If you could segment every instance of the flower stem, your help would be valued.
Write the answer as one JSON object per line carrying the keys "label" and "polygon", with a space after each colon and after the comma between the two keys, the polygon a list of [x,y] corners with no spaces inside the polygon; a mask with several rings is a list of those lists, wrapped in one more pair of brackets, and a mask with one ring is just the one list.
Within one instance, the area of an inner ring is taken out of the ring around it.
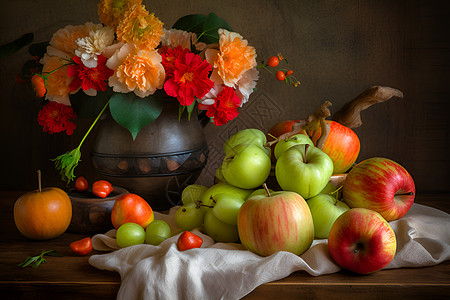
{"label": "flower stem", "polygon": [[78,147],[57,157],[52,161],[55,161],[55,168],[60,171],[60,173],[62,180],[67,182],[67,186],[70,182],[70,181],[75,179],[74,170],[78,164],[81,158],[81,151],[80,149],[82,145],[86,138],[89,134],[109,104],[110,100],[108,101],[98,115],[82,139]]}
{"label": "flower stem", "polygon": [[105,105],[97,116],[95,120],[93,122],[88,130],[82,139],[78,147],[76,148],[80,149],[81,147],[81,146],[89,134],[90,132],[93,128],[103,113],[109,104],[110,102],[110,98]]}

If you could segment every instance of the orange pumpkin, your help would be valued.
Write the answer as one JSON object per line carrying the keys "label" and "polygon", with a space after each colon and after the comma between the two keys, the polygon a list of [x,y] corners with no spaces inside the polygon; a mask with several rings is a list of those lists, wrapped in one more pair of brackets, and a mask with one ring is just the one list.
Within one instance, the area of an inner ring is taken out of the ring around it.
{"label": "orange pumpkin", "polygon": [[56,187],[49,187],[25,193],[17,199],[14,206],[14,220],[17,228],[25,237],[36,240],[46,240],[58,237],[66,231],[70,224],[72,216],[72,207],[70,199],[65,191]]}

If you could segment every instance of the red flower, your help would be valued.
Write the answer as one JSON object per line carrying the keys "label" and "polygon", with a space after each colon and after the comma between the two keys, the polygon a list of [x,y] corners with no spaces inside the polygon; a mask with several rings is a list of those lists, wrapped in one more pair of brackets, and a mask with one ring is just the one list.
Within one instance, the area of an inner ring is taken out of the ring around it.
{"label": "red flower", "polygon": [[173,76],[167,79],[164,85],[164,90],[169,96],[176,97],[182,106],[190,106],[194,101],[196,97],[200,99],[207,94],[214,84],[209,78],[209,74],[212,70],[212,66],[206,61],[202,60],[200,56],[193,53],[183,51],[175,60],[173,64],[174,69]]}
{"label": "red flower", "polygon": [[211,118],[212,116],[214,125],[220,126],[225,124],[229,121],[237,117],[239,113],[238,114],[237,108],[241,105],[241,100],[236,94],[234,89],[230,87],[224,86],[222,90],[214,101],[216,102],[208,107],[207,116]]}
{"label": "red flower", "polygon": [[77,115],[71,106],[66,105],[52,101],[50,101],[41,109],[38,115],[37,119],[39,124],[43,126],[43,131],[52,134],[61,132],[65,130],[67,135],[72,135],[77,125],[70,120],[76,119]]}
{"label": "red flower", "polygon": [[89,68],[84,65],[81,60],[79,56],[74,56],[73,61],[77,64],[69,66],[67,72],[69,77],[74,77],[70,85],[70,91],[76,91],[81,87],[84,91],[92,88],[97,91],[105,91],[107,84],[106,80],[114,74],[114,70],[111,69],[106,66],[107,59],[102,55],[99,55],[97,62],[97,67],[93,68]]}
{"label": "red flower", "polygon": [[162,57],[162,63],[164,67],[166,73],[166,77],[167,79],[172,77],[175,70],[175,62],[176,58],[190,52],[189,50],[180,46],[178,46],[175,48],[170,48],[166,46],[162,46],[158,51]]}

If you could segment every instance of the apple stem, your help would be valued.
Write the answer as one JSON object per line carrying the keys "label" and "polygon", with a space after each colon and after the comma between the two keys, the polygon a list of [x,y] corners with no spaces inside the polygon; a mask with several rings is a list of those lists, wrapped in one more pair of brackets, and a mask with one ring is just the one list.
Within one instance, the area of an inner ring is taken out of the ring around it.
{"label": "apple stem", "polygon": [[306,159],[307,151],[310,145],[309,144],[305,144],[305,154],[303,158],[303,161],[306,165],[307,161]]}
{"label": "apple stem", "polygon": [[269,190],[266,184],[267,183],[263,183],[262,185],[267,194],[268,197],[271,197],[271,195]]}
{"label": "apple stem", "polygon": [[42,191],[41,176],[41,170],[37,170],[38,182],[38,187],[40,193]]}
{"label": "apple stem", "polygon": [[410,196],[414,195],[414,192],[407,192],[409,193],[397,194],[395,195],[397,196],[401,196],[406,195],[404,196],[410,195]]}

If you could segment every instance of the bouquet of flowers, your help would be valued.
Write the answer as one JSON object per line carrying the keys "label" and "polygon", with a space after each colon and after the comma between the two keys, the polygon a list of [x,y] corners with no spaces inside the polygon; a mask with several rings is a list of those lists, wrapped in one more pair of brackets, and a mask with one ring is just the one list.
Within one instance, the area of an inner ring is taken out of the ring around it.
{"label": "bouquet of flowers", "polygon": [[[245,104],[254,90],[259,76],[258,67],[269,69],[278,66],[279,60],[287,61],[280,56],[271,57],[266,64],[257,65],[255,49],[238,33],[233,31],[225,20],[212,13],[208,15],[190,15],[180,18],[171,29],[165,29],[163,23],[138,0],[100,0],[98,4],[98,14],[101,24],[87,23],[75,26],[69,25],[56,31],[49,42],[41,44],[41,53],[37,44],[33,48],[36,53],[30,77],[38,97],[44,97],[44,104],[38,115],[38,121],[45,132],[53,133],[64,132],[71,136],[76,126],[73,121],[78,117],[97,117],[77,148],[62,155],[55,159],[55,166],[61,173],[62,179],[69,182],[75,178],[73,171],[81,157],[81,145],[107,106],[116,122],[130,131],[134,139],[142,127],[155,120],[161,113],[164,101],[179,101],[179,114],[187,113],[189,117],[196,107],[204,112],[214,125],[220,126],[237,117],[239,108]],[[275,77],[295,86],[299,84],[290,70],[278,70]]]}

